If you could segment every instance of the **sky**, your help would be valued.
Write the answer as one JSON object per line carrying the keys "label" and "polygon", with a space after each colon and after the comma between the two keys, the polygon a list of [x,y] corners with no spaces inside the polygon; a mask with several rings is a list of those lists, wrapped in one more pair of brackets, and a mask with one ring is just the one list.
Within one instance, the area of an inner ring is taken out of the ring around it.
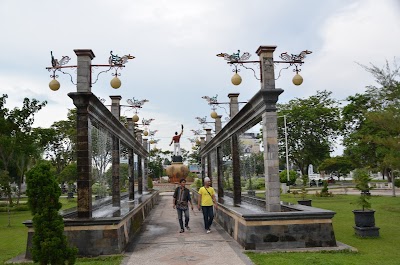
{"label": "sky", "polygon": [[[390,63],[400,58],[400,1],[396,0],[283,0],[279,1],[265,0],[240,1],[236,0],[205,0],[201,1],[181,0],[138,1],[130,0],[81,0],[57,1],[1,0],[0,5],[0,94],[8,94],[7,108],[21,107],[24,97],[49,102],[35,117],[35,127],[49,127],[53,122],[66,119],[68,109],[75,108],[67,93],[77,91],[68,75],[59,74],[60,89],[54,92],[49,89],[50,73],[45,68],[51,66],[50,50],[58,60],[63,56],[71,57],[70,65],[76,65],[75,49],[90,49],[96,54],[92,64],[107,64],[110,51],[121,56],[129,53],[137,58],[127,63],[120,76],[122,86],[117,90],[110,88],[111,72],[101,74],[91,90],[97,96],[106,100],[104,104],[111,105],[110,95],[122,95],[121,105],[127,105],[126,99],[149,100],[138,113],[140,120],[154,118],[149,130],[158,130],[154,138],[160,140],[156,147],[173,151],[169,144],[174,133],[183,123],[185,130],[180,144],[184,149],[191,150],[191,144],[188,138],[194,138],[192,131],[203,128],[194,117],[206,117],[211,122],[210,107],[202,96],[217,97],[218,102],[228,102],[228,93],[240,93],[238,101],[248,101],[260,88],[260,83],[249,70],[241,69],[242,84],[238,86],[231,85],[232,68],[215,55],[222,52],[232,54],[238,50],[252,54],[250,60],[259,60],[255,52],[260,45],[277,45],[273,59],[278,60],[281,53],[297,54],[306,49],[312,51],[301,68],[304,81],[301,86],[294,86],[291,81],[294,74],[292,69],[282,70],[281,75],[276,82],[276,87],[284,89],[278,103],[286,103],[293,98],[306,98],[321,90],[332,91],[333,98],[341,100],[356,93],[363,93],[367,85],[375,85],[374,78],[358,64],[383,66],[387,59]],[[225,119],[229,111],[228,105],[216,110]],[[122,107],[121,114],[127,116],[135,115],[131,108]],[[275,76],[283,66],[276,65]],[[76,82],[76,71],[69,70]],[[340,152],[340,144],[334,152]]]}

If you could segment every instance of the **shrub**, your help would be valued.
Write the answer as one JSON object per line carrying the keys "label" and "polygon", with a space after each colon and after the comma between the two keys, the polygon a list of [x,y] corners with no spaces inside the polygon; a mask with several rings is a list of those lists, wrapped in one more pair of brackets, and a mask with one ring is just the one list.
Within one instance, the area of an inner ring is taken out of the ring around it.
{"label": "shrub", "polygon": [[400,179],[395,179],[395,187],[400,188]]}
{"label": "shrub", "polygon": [[61,190],[54,175],[50,172],[51,164],[42,162],[27,172],[27,188],[28,204],[33,216],[33,222],[34,234],[32,240],[32,255],[33,261],[42,264],[70,264],[74,264],[76,259],[77,249],[73,247],[68,247],[66,236],[64,234],[64,224],[62,216],[58,212],[62,206],[59,200],[61,194]]}
{"label": "shrub", "polygon": [[300,195],[301,193],[302,200],[305,200],[306,196],[308,192],[306,188],[307,187],[308,179],[308,175],[303,175],[302,178],[302,185]]}
{"label": "shrub", "polygon": [[152,178],[148,176],[147,179],[148,190],[149,189],[153,189],[153,179]]}
{"label": "shrub", "polygon": [[190,187],[198,190],[199,189],[202,187],[202,183],[201,179],[197,179],[199,178],[195,179],[193,183],[192,183]]}
{"label": "shrub", "polygon": [[[293,170],[289,170],[289,184],[292,185],[296,182],[297,176],[297,172]],[[287,183],[287,172],[288,171],[284,170],[279,173],[280,181],[282,183]]]}
{"label": "shrub", "polygon": [[320,194],[321,197],[329,197],[331,193],[329,191],[328,187],[328,183],[327,181],[323,181],[323,187]]}
{"label": "shrub", "polygon": [[371,180],[371,178],[367,170],[365,169],[355,169],[353,173],[353,179],[356,185],[356,189],[360,190],[361,194],[356,202],[356,204],[363,208],[361,209],[363,210],[368,209],[371,207],[371,203],[369,201],[371,196],[370,195],[370,191],[371,189],[368,184]]}

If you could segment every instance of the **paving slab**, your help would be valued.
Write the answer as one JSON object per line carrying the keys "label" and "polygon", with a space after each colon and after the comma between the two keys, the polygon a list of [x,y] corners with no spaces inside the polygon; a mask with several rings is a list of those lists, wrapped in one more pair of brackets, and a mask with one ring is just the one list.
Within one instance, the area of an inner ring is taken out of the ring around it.
{"label": "paving slab", "polygon": [[148,264],[155,265],[166,265],[171,264],[175,265],[194,264],[198,265],[223,264],[230,265],[253,264],[249,258],[243,253],[244,249],[223,230],[224,229],[214,222],[211,228],[211,233],[207,234],[204,228],[202,212],[198,211],[195,206],[195,211],[190,211],[190,219],[189,226],[192,230],[179,233],[180,229],[176,210],[172,208],[172,193],[162,193],[158,204],[152,211],[146,220],[138,236],[128,247],[125,253],[126,257],[122,264],[127,265],[139,264],[144,265]]}

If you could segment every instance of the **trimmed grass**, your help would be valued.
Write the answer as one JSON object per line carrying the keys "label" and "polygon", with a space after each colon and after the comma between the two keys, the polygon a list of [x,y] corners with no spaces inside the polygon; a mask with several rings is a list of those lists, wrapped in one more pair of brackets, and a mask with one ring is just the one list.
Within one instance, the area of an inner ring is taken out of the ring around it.
{"label": "trimmed grass", "polygon": [[[246,253],[256,265],[267,264],[324,264],[324,265],[333,264],[400,264],[400,255],[398,251],[398,242],[400,242],[400,197],[374,196],[371,199],[372,208],[376,211],[375,216],[376,226],[380,228],[380,238],[375,238],[363,239],[354,235],[354,216],[352,211],[358,207],[353,203],[356,201],[357,196],[353,195],[337,195],[325,198],[308,195],[307,198],[312,199],[312,203],[313,207],[331,210],[336,212],[333,222],[336,240],[354,247],[358,249],[358,253],[343,252],[293,253],[279,253],[263,254],[250,252]],[[282,201],[297,203],[299,196],[295,197],[290,194],[285,194],[280,197]]]}
{"label": "trimmed grass", "polygon": [[21,223],[31,218],[31,213],[28,211],[22,211],[20,212],[10,212],[10,221],[11,227],[8,226],[8,216],[7,212],[0,212],[0,263],[2,264],[6,261],[17,256],[25,251],[26,247],[27,239],[27,228]]}
{"label": "trimmed grass", "polygon": [[[0,212],[0,264],[3,264],[7,261],[25,252],[27,241],[27,228],[21,223],[32,218],[30,211],[12,211],[10,214],[10,226],[8,226],[9,218],[7,212]],[[82,265],[120,265],[124,257],[123,255],[114,255],[110,256],[91,258],[78,258],[75,264]],[[63,205],[62,210],[77,206],[76,198],[72,199],[60,198],[60,201]]]}

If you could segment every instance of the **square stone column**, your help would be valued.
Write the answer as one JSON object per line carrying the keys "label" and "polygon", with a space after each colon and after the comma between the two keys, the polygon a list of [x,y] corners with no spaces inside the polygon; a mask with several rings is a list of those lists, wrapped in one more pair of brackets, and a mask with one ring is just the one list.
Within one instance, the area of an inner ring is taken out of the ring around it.
{"label": "square stone column", "polygon": [[120,118],[121,107],[120,106],[120,102],[122,98],[121,96],[110,96],[111,100],[111,112],[114,116],[115,117],[119,120]]}
{"label": "square stone column", "polygon": [[270,212],[281,212],[280,199],[280,190],[279,167],[279,159],[278,136],[277,123],[276,102],[277,104],[279,94],[283,92],[283,90],[275,88],[275,81],[273,57],[273,53],[277,46],[260,46],[256,52],[259,56],[261,64],[261,71],[262,75],[261,82],[261,89],[268,91],[265,101],[266,107],[266,112],[262,116],[262,127],[263,135],[265,179],[266,201],[266,209]]}
{"label": "square stone column", "polygon": [[[128,168],[129,190],[129,200],[133,201],[135,199],[134,196],[134,153],[133,149],[129,149],[128,158],[128,163],[129,167]],[[127,118],[128,128],[128,129],[132,135],[133,138],[134,136],[134,124],[132,118]]]}
{"label": "square stone column", "polygon": [[[112,192],[112,205],[115,207],[120,207],[120,203],[121,199],[120,194],[120,141],[118,137],[112,135]],[[113,116],[119,120],[120,118],[120,104],[121,96],[110,96],[111,100],[111,112]]]}
{"label": "square stone column", "polygon": [[142,194],[143,192],[143,171],[142,158],[139,154],[138,156],[138,162],[137,160],[138,164],[138,194]]}
{"label": "square stone column", "polygon": [[221,148],[219,145],[216,149],[216,157],[217,167],[218,185],[218,201],[222,203],[223,201],[224,194],[223,179],[223,168],[222,153]]}
{"label": "square stone column", "polygon": [[[148,191],[148,173],[148,157],[145,157],[144,160],[144,165],[143,174],[144,172],[143,179],[143,183],[144,191]],[[149,151],[148,144],[148,139],[143,139],[143,147],[147,150],[145,151]]]}
{"label": "square stone column", "polygon": [[91,62],[92,60],[95,56],[92,50],[88,49],[75,49],[74,51],[77,56],[77,92],[91,92]]}
{"label": "square stone column", "polygon": [[120,142],[119,138],[114,135],[112,135],[112,188],[112,205],[115,207],[120,207],[120,203],[121,199],[120,194]]}
{"label": "square stone column", "polygon": [[220,130],[221,132],[222,127],[222,123],[221,121],[222,115],[218,115],[216,119],[215,120],[215,131],[216,135]]}
{"label": "square stone column", "polygon": [[233,189],[233,201],[235,207],[241,203],[241,186],[240,165],[239,143],[238,135],[234,133],[231,137],[231,143],[232,163],[232,167]]}
{"label": "square stone column", "polygon": [[90,120],[88,111],[89,101],[93,93],[69,93],[68,95],[73,99],[73,103],[77,108],[77,126],[76,124],[77,136],[76,150],[77,160],[77,214],[78,218],[92,218],[92,156],[91,147],[92,145],[89,131],[91,130]]}
{"label": "square stone column", "polygon": [[230,118],[231,118],[236,115],[239,111],[239,107],[238,100],[239,93],[231,93],[227,95],[230,99]]}

